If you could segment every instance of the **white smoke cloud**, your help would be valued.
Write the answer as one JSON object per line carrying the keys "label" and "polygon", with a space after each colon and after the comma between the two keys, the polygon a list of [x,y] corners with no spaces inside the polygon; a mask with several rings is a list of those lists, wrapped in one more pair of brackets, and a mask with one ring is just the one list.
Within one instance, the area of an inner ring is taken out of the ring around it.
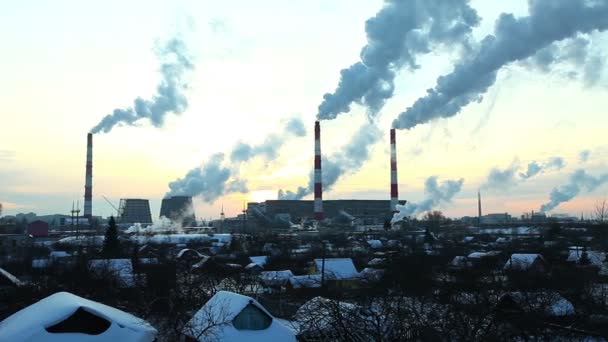
{"label": "white smoke cloud", "polygon": [[550,171],[563,169],[566,165],[565,160],[561,157],[552,157],[543,162],[531,161],[524,170],[520,170],[520,163],[516,160],[512,162],[509,166],[503,169],[496,167],[491,169],[485,181],[482,185],[482,188],[487,189],[501,189],[503,190],[515,185],[520,182],[525,181],[540,174]]}
{"label": "white smoke cloud", "polygon": [[[334,153],[328,158],[322,157],[322,173],[323,191],[330,191],[338,180],[345,174],[354,174],[360,169],[369,158],[372,146],[381,139],[381,132],[377,126],[373,121],[368,121],[361,126],[351,139],[341,150]],[[314,188],[314,172],[310,171],[309,180],[307,187],[299,187],[294,191],[282,189],[278,191],[278,199],[287,200],[298,200],[312,193]]]}
{"label": "white smoke cloud", "polygon": [[437,118],[451,117],[459,113],[469,103],[482,101],[484,95],[495,82],[499,70],[512,62],[524,60],[534,55],[540,50],[556,42],[582,34],[598,30],[602,31],[608,29],[608,1],[536,0],[529,0],[529,16],[516,18],[511,14],[501,14],[495,25],[494,35],[488,35],[482,41],[477,51],[472,57],[466,56],[454,69],[450,74],[438,78],[436,86],[428,90],[426,96],[420,98],[410,107],[393,121],[393,128],[409,129]]}
{"label": "white smoke cloud", "polygon": [[188,90],[188,85],[185,80],[187,75],[195,69],[191,59],[188,55],[185,43],[178,38],[174,38],[166,42],[157,52],[158,57],[162,62],[160,68],[161,80],[156,90],[156,94],[150,99],[136,98],[131,107],[115,109],[112,113],[105,116],[96,126],[91,129],[91,133],[110,132],[115,126],[120,124],[133,125],[143,119],[148,119],[151,124],[156,127],[163,126],[167,113],[181,114],[188,108],[188,101],[183,91]]}
{"label": "white smoke cloud", "polygon": [[588,161],[591,155],[591,151],[589,150],[584,150],[579,153],[579,161],[583,163]]}
{"label": "white smoke cloud", "polygon": [[191,169],[184,177],[169,183],[170,190],[165,196],[176,196],[180,195],[193,196],[200,195],[205,202],[213,202],[221,196],[232,193],[248,193],[248,189],[246,180],[239,178],[238,173],[241,165],[256,157],[261,157],[268,162],[275,160],[281,147],[292,137],[304,136],[306,132],[303,122],[297,116],[285,121],[280,133],[270,134],[261,145],[251,145],[241,142],[237,143],[233,148],[228,159],[221,153],[215,154],[201,166]]}
{"label": "white smoke cloud", "polygon": [[396,223],[410,216],[415,215],[432,210],[442,203],[450,203],[455,195],[460,192],[465,179],[451,180],[447,180],[439,184],[436,176],[430,176],[425,182],[425,191],[426,197],[422,202],[416,203],[412,203],[408,202],[403,205],[398,204],[396,208],[399,212],[394,214],[391,223]]}
{"label": "white smoke cloud", "polygon": [[578,169],[570,176],[569,183],[555,188],[550,192],[549,201],[541,205],[540,211],[543,212],[551,211],[562,203],[569,201],[579,195],[583,190],[589,192],[593,191],[602,185],[608,182],[608,173],[602,174],[597,177],[592,176],[582,169]]}
{"label": "white smoke cloud", "polygon": [[362,48],[360,55],[361,61],[341,71],[341,76],[337,89],[332,93],[325,94],[318,110],[318,119],[323,120],[334,119],[341,113],[349,112],[352,103],[358,103],[366,106],[373,113],[377,113],[393,94],[396,71],[405,66],[410,69],[418,68],[416,60],[418,56],[433,51],[440,45],[458,46],[467,44],[472,28],[478,24],[480,20],[475,10],[469,6],[469,0],[413,0],[409,1],[393,0],[385,0],[385,5],[375,16],[367,20],[365,25],[367,36],[367,45]]}

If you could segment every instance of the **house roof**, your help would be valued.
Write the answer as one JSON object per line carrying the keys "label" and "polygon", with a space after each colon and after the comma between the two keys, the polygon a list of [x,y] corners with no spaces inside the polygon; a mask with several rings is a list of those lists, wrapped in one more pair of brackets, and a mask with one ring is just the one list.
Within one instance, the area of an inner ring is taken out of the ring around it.
{"label": "house roof", "polygon": [[267,262],[268,257],[266,256],[250,256],[249,258],[252,263],[255,263],[261,266],[264,266]]}
{"label": "house roof", "polygon": [[[352,259],[348,258],[325,258],[325,273],[328,278],[341,279],[346,279],[358,277],[358,273],[353,263]],[[323,259],[315,259],[315,264],[318,271],[321,272],[323,265]]]}
{"label": "house roof", "polygon": [[378,240],[368,240],[367,242],[371,248],[382,248],[383,246],[382,241]]}
{"label": "house roof", "polygon": [[520,307],[524,311],[529,312],[541,310],[546,314],[552,316],[567,316],[576,314],[573,304],[558,293],[554,292],[509,292],[500,296],[499,302],[508,297]]}
{"label": "house roof", "polygon": [[312,275],[308,275],[292,276],[289,281],[292,287],[297,289],[304,288],[317,288],[321,287],[321,274],[314,274]]}
{"label": "house roof", "polygon": [[283,270],[279,271],[264,271],[260,273],[260,277],[261,279],[266,281],[287,280],[295,275],[290,271],[292,270]]}
{"label": "house roof", "polygon": [[594,251],[571,250],[569,251],[569,255],[567,259],[568,262],[580,262],[584,253],[586,253],[590,264],[601,267],[606,259],[606,254],[602,252]]}
{"label": "house roof", "polygon": [[508,270],[528,270],[533,264],[536,260],[540,260],[545,261],[541,254],[512,254],[509,260],[508,259],[503,268],[503,269]]}
{"label": "house roof", "polygon": [[[118,309],[65,292],[58,292],[35,303],[15,313],[0,323],[0,341],[35,341],[56,342],[97,341],[134,341],[138,342],[151,341],[155,339],[157,332],[148,322]],[[105,319],[111,322],[111,326],[99,335],[91,335],[80,333],[51,333],[44,329],[63,321],[76,312],[80,308],[90,313]]]}
{"label": "house roof", "polygon": [[[252,298],[231,292],[225,291],[219,291],[198,311],[188,323],[185,333],[192,336],[197,337],[202,341],[208,339],[208,335],[211,335],[218,340],[227,342],[234,341],[246,341],[250,342],[265,341],[296,341],[294,333],[289,329],[278,321],[260,304]],[[272,323],[268,328],[260,330],[240,330],[235,328],[232,322],[237,315],[246,307],[251,304],[256,307],[272,318]],[[206,329],[208,329],[206,335],[197,336]]]}

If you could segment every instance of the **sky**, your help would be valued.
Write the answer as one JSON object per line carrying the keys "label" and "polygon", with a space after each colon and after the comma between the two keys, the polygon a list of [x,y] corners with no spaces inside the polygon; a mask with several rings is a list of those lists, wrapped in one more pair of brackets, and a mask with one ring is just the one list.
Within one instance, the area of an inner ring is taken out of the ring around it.
{"label": "sky", "polygon": [[[114,109],[130,107],[136,97],[152,98],[160,80],[158,52],[163,43],[178,36],[187,48],[194,67],[185,77],[188,106],[181,114],[168,113],[162,126],[157,127],[145,119],[94,135],[93,213],[108,217],[116,212],[101,196],[106,196],[116,207],[120,198],[148,198],[155,216],[171,182],[204,165],[218,152],[228,155],[237,142],[258,144],[271,134],[281,131],[286,119],[299,118],[305,123],[307,134],[288,138],[271,161],[257,156],[238,167],[238,178],[247,181],[247,192],[222,195],[208,203],[201,195],[194,198],[198,218],[218,217],[222,206],[229,217],[240,213],[245,202],[277,198],[277,190],[306,186],[312,166],[314,121],[324,94],[337,89],[341,70],[359,61],[362,47],[367,45],[365,23],[386,5],[379,0],[145,1],[107,1],[99,2],[26,0],[0,3],[0,51],[0,199],[5,215],[25,212],[68,214],[73,202],[83,198],[86,145],[86,134]],[[608,65],[591,61],[604,59],[608,51],[608,35],[601,31],[578,37],[589,41],[586,60],[558,60],[548,68],[539,55],[506,65],[481,100],[465,106],[459,114],[397,131],[400,198],[415,202],[425,200],[425,179],[436,175],[438,180],[463,179],[462,189],[450,200],[439,202],[435,207],[452,217],[476,214],[477,189],[482,191],[484,212],[509,212],[516,215],[538,209],[549,200],[553,189],[568,184],[575,170],[580,169],[597,178],[608,172],[605,132],[608,125]],[[396,69],[395,92],[378,113],[376,124],[383,136],[371,148],[370,157],[359,170],[345,173],[329,191],[324,192],[324,199],[389,199],[389,131],[393,120],[435,85],[437,77],[450,73],[461,56],[452,47],[438,47],[417,58],[418,69]],[[342,148],[365,121],[370,108],[354,103],[349,112],[322,123],[322,147],[325,157]],[[512,13],[515,17],[528,16],[528,1],[471,0],[470,4],[482,20],[473,29],[471,39],[478,42],[494,30],[494,24],[501,13]],[[608,187],[605,182],[589,191],[584,186],[577,196],[556,206],[550,213],[590,214],[596,202],[607,197]],[[563,159],[564,167],[547,167],[529,180],[519,176],[530,162],[544,163],[555,156]],[[488,177],[493,169],[514,169],[510,180],[493,184]],[[591,83],[582,75],[592,71],[597,77]]]}

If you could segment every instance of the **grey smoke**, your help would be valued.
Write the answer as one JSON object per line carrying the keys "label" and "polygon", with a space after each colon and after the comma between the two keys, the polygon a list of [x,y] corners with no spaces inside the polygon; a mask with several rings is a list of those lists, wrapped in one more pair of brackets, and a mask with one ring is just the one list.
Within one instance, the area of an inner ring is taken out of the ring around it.
{"label": "grey smoke", "polygon": [[[514,184],[516,175],[519,168],[519,163],[515,160],[511,165],[506,168],[502,169],[495,167],[491,169],[484,184],[482,186],[483,188],[488,189],[504,189]],[[534,169],[534,166],[531,167]]]}
{"label": "grey smoke", "polygon": [[584,150],[579,153],[579,158],[580,162],[586,162],[588,161],[591,154],[591,151],[589,150]]}
{"label": "grey smoke", "polygon": [[397,205],[396,209],[400,212],[395,213],[391,221],[393,223],[400,221],[411,215],[415,215],[432,210],[442,203],[450,203],[455,195],[460,192],[465,179],[451,180],[447,180],[439,184],[437,176],[430,176],[425,182],[425,190],[426,198],[422,201],[418,203],[414,203],[408,202],[404,205]]}
{"label": "grey smoke", "polygon": [[549,202],[542,204],[540,210],[542,212],[551,211],[562,203],[569,201],[578,195],[579,195],[582,190],[589,192],[593,191],[602,185],[608,182],[608,173],[604,173],[597,177],[592,176],[582,169],[578,169],[570,176],[569,183],[555,188],[551,191]]}
{"label": "grey smoke", "polygon": [[590,35],[581,35],[560,42],[556,42],[538,51],[530,60],[527,64],[531,64],[534,67],[544,72],[550,72],[551,69],[559,65],[566,65],[572,67],[574,70],[566,72],[567,76],[574,79],[581,78],[586,86],[592,86],[598,83],[602,76],[604,65],[605,56],[601,56],[596,52],[593,51],[593,43]]}
{"label": "grey smoke", "polygon": [[205,164],[200,167],[191,169],[184,177],[169,183],[170,190],[165,197],[176,196],[194,196],[200,194],[205,201],[212,202],[226,192],[247,192],[247,188],[238,180],[230,182],[229,181],[234,171],[228,167],[222,165],[225,158],[223,154],[219,153],[213,155]]}
{"label": "grey smoke", "polygon": [[443,44],[453,46],[459,45],[468,46],[467,42],[473,27],[479,23],[480,19],[475,10],[469,6],[469,0],[385,0],[385,5],[375,16],[367,20],[365,27],[367,38],[367,45],[363,47],[360,53],[360,61],[341,71],[341,76],[337,89],[332,93],[325,94],[318,110],[318,118],[322,120],[334,119],[341,113],[349,112],[351,104],[358,103],[367,107],[371,113],[377,113],[393,94],[396,71],[405,66],[412,70],[418,68],[416,57],[434,50],[438,46]]}
{"label": "grey smoke", "polygon": [[91,129],[91,133],[97,133],[101,132],[108,133],[118,124],[134,125],[142,119],[148,119],[151,124],[156,127],[163,126],[167,113],[181,114],[188,108],[188,101],[183,92],[189,87],[185,80],[186,76],[195,69],[191,59],[188,55],[185,43],[177,37],[170,40],[156,52],[162,62],[160,68],[161,80],[156,90],[156,94],[150,99],[136,98],[131,107],[115,109],[112,113],[105,116],[96,126]]}
{"label": "grey smoke", "polygon": [[493,35],[486,36],[482,41],[475,55],[471,58],[465,57],[450,74],[438,78],[435,88],[428,89],[426,96],[419,99],[410,107],[393,121],[393,127],[401,129],[409,129],[437,118],[455,116],[469,103],[482,101],[483,96],[495,82],[499,70],[509,63],[527,59],[552,43],[584,33],[589,33],[596,30],[602,31],[608,29],[608,1],[534,0],[529,0],[529,16],[516,18],[511,14],[501,14],[496,23]]}
{"label": "grey smoke", "polygon": [[[334,153],[328,158],[322,157],[322,173],[323,191],[330,191],[338,180],[345,174],[353,174],[358,171],[369,158],[372,146],[381,139],[381,132],[375,123],[369,121],[362,125],[359,129],[342,149]],[[299,187],[294,191],[282,189],[278,191],[278,199],[287,200],[299,200],[313,192],[314,184],[314,173],[310,171],[308,185],[305,187]]]}
{"label": "grey smoke", "polygon": [[165,196],[176,196],[181,195],[194,196],[201,195],[203,200],[207,202],[213,202],[221,196],[232,193],[245,193],[249,191],[245,180],[238,177],[240,165],[256,157],[263,157],[265,161],[272,161],[278,157],[278,151],[291,136],[302,136],[306,134],[306,130],[300,118],[292,118],[285,122],[283,127],[279,133],[272,134],[259,145],[249,145],[240,141],[234,146],[230,154],[230,159],[226,158],[224,154],[213,154],[202,166],[191,169],[184,177],[169,183],[170,190]]}
{"label": "grey smoke", "polygon": [[230,157],[231,161],[236,163],[241,162],[245,162],[257,156],[262,156],[267,160],[275,160],[278,156],[278,151],[291,136],[301,137],[306,135],[306,129],[301,119],[293,117],[289,119],[279,133],[274,133],[267,136],[261,144],[253,145],[242,142],[238,142],[231,152]]}
{"label": "grey smoke", "polygon": [[548,160],[542,164],[535,161],[530,162],[527,167],[526,171],[519,174],[520,178],[525,180],[537,175],[538,174],[544,172],[548,170],[560,170],[566,166],[565,160],[561,157],[553,157]]}

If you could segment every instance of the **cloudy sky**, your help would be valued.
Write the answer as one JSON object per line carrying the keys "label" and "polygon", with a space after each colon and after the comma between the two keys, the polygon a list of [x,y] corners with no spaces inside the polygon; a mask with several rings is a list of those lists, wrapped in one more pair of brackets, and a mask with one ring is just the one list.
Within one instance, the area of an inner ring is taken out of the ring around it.
{"label": "cloudy sky", "polygon": [[[381,0],[211,1],[107,1],[99,2],[26,0],[0,4],[0,36],[2,56],[0,67],[0,199],[7,214],[32,211],[39,214],[68,213],[74,200],[83,200],[86,134],[109,113],[132,106],[135,98],[154,99],[163,76],[159,56],[167,41],[177,38],[183,43],[192,66],[179,79],[187,103],[181,114],[167,113],[161,126],[143,118],[132,125],[117,124],[110,132],[95,134],[93,208],[95,215],[110,215],[115,211],[103,200],[102,194],[116,204],[120,198],[150,198],[153,212],[157,214],[162,196],[171,191],[169,184],[212,163],[223,153],[220,170],[230,171],[220,192],[212,181],[195,201],[197,214],[203,218],[217,217],[223,204],[227,215],[237,215],[245,202],[277,198],[278,189],[293,190],[307,186],[312,163],[312,129],[325,93],[335,93],[343,70],[360,61],[362,48],[369,43],[365,24],[386,6]],[[496,81],[455,115],[444,115],[445,108],[438,108],[439,118],[397,131],[400,197],[416,203],[426,199],[425,181],[433,175],[440,182],[463,179],[462,187],[450,201],[439,201],[436,206],[450,216],[475,215],[477,189],[482,188],[485,212],[510,212],[516,216],[561,198],[551,212],[576,214],[592,212],[594,203],[608,194],[608,147],[605,136],[608,125],[608,65],[602,62],[608,52],[608,34],[587,28],[585,32],[541,47],[528,57],[506,63],[497,70]],[[335,119],[322,121],[323,152],[327,159],[341,152],[360,128],[371,122],[382,136],[369,146],[369,158],[358,168],[350,164],[323,198],[389,199],[389,166],[388,133],[395,119],[436,86],[438,77],[452,73],[456,66],[475,60],[486,36],[495,33],[495,24],[501,13],[512,13],[516,19],[530,15],[527,1],[476,0],[468,3],[480,18],[459,45],[444,41],[415,56],[415,67],[397,62],[389,66],[394,75],[394,91],[376,111],[360,98]],[[262,145],[270,136],[280,140],[273,152],[254,154],[245,162],[230,162],[236,144]],[[283,133],[289,120],[302,120],[307,131],[305,135]],[[533,43],[525,39],[512,44],[518,47]]]}

